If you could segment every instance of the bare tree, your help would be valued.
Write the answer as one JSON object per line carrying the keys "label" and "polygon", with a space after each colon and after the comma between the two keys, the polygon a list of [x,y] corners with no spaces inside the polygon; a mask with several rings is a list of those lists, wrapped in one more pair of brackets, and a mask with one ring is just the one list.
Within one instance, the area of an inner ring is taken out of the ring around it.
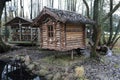
{"label": "bare tree", "polygon": [[61,9],[62,5],[61,7],[62,3],[61,0],[58,0],[59,5],[58,3],[58,9]]}
{"label": "bare tree", "polygon": [[20,5],[21,9],[20,14],[21,17],[24,17],[24,4],[23,6],[24,1],[22,0],[20,0]]}
{"label": "bare tree", "polygon": [[31,20],[32,18],[33,13],[32,15],[32,10],[33,4],[32,6],[33,0],[31,0],[31,11],[30,16]]}
{"label": "bare tree", "polygon": [[77,0],[67,0],[67,10],[72,11],[76,11],[76,6]]}
{"label": "bare tree", "polygon": [[[109,46],[111,42],[112,38],[113,30],[113,19],[111,14],[110,19],[110,34],[109,39],[107,45]],[[113,0],[110,0],[110,13],[112,11],[113,7]]]}
{"label": "bare tree", "polygon": [[[7,32],[8,32],[7,29],[8,31],[7,26],[5,26],[5,34],[4,32],[5,36],[5,40],[6,42],[8,37]],[[7,21],[7,13],[6,6],[6,2],[5,4],[5,24]]]}
{"label": "bare tree", "polygon": [[14,0],[14,4],[15,12],[14,10],[15,16],[16,18],[17,15],[17,3],[19,3],[15,1],[17,0]]}
{"label": "bare tree", "polygon": [[47,6],[53,8],[54,4],[54,0],[47,0]]}
{"label": "bare tree", "polygon": [[[93,19],[96,23],[93,27],[93,33],[92,38],[93,36],[92,41],[94,42],[93,45],[91,45],[92,48],[91,57],[97,57],[97,55],[96,51],[101,35],[101,26],[104,22],[105,21],[111,16],[112,16],[112,15],[120,6],[120,0],[119,2],[113,9],[111,8],[110,12],[105,15],[103,19],[102,17],[102,20],[99,19],[100,15],[99,17],[99,5],[100,1],[98,0],[94,0],[93,14]],[[88,3],[84,0],[84,3],[86,4]],[[89,12],[89,9],[87,9],[87,13],[88,11]],[[89,13],[88,13],[88,17],[89,17]],[[88,8],[87,4],[86,7]],[[112,6],[112,1],[111,4]],[[111,20],[112,20],[112,19],[111,18]],[[111,23],[111,25],[112,25],[112,24]]]}
{"label": "bare tree", "polygon": [[87,17],[90,18],[89,9],[89,7],[86,1],[87,0],[83,0],[83,2],[86,6],[87,10]]}
{"label": "bare tree", "polygon": [[[6,1],[11,1],[9,0],[0,0],[0,31],[1,29],[1,18],[3,11],[3,9],[5,6]],[[5,51],[9,48],[8,47],[2,40],[1,31],[0,34],[0,53]]]}

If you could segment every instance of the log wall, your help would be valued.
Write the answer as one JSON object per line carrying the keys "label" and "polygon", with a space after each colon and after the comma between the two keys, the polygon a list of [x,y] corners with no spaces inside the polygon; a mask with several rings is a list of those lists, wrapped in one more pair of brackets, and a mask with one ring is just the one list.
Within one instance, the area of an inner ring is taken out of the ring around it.
{"label": "log wall", "polygon": [[85,26],[83,25],[72,25],[68,24],[67,26],[66,24],[66,49],[68,50],[80,48],[85,48]]}
{"label": "log wall", "polygon": [[[65,47],[64,43],[65,39],[65,35],[64,32],[65,34],[64,29],[64,25],[62,25],[58,22],[56,22],[50,21],[42,25],[42,30],[41,28],[42,32],[41,35],[42,33],[41,37],[42,35],[41,39],[42,38],[41,42],[42,40],[41,44],[41,47],[47,49],[61,50],[62,49]],[[52,38],[50,37],[48,37],[48,25],[53,25],[53,29],[54,33]]]}
{"label": "log wall", "polygon": [[[64,51],[80,48],[85,48],[85,26],[83,25],[76,25],[66,24],[66,25],[62,23],[58,22],[49,21],[45,23],[44,23],[41,28],[41,47],[45,49],[50,49],[62,51]],[[49,37],[48,34],[48,25],[53,25],[53,28],[54,32],[53,37]]]}

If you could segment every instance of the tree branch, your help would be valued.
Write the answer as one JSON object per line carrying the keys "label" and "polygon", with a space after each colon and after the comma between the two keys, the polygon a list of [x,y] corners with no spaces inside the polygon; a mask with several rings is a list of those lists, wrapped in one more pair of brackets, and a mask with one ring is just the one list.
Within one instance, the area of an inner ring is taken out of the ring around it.
{"label": "tree branch", "polygon": [[113,43],[111,47],[111,49],[112,49],[120,37],[120,35]]}
{"label": "tree branch", "polygon": [[120,6],[120,0],[119,3],[114,7],[112,11],[111,11],[102,19],[102,23],[110,17]]}
{"label": "tree branch", "polygon": [[[111,14],[109,21],[110,21],[109,26],[110,24],[110,30],[109,28],[110,33],[109,38],[107,44],[107,45],[111,45],[110,44],[112,40],[113,32],[113,18]],[[113,9],[113,0],[110,0],[110,13]]]}
{"label": "tree branch", "polygon": [[89,11],[89,7],[87,2],[85,1],[87,0],[83,0],[84,5],[85,4],[87,11],[87,17],[90,18]]}
{"label": "tree branch", "polygon": [[120,19],[118,25],[119,26],[117,26],[114,37],[113,38],[111,43],[113,43],[115,39],[116,38],[120,28]]}

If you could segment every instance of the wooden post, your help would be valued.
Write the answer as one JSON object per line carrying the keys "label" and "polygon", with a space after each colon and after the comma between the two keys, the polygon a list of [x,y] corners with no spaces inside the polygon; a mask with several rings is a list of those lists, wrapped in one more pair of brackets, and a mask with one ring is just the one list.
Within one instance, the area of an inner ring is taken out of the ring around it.
{"label": "wooden post", "polygon": [[60,33],[59,31],[60,39],[60,51],[62,49],[61,40],[61,29],[62,31],[61,26],[59,21],[58,23],[59,29]]}
{"label": "wooden post", "polygon": [[13,33],[12,35],[13,31],[11,27],[12,27],[11,25],[9,29],[10,31],[10,37],[9,35],[10,41],[13,41]]}
{"label": "wooden post", "polygon": [[22,29],[20,20],[19,19],[19,23],[20,35],[20,40],[21,42],[22,33]]}
{"label": "wooden post", "polygon": [[74,50],[72,50],[71,54],[71,58],[73,61],[74,55]]}
{"label": "wooden post", "polygon": [[65,39],[65,49],[67,49],[67,46],[66,41],[67,43],[66,38],[66,23],[64,26],[65,35],[64,33]]}
{"label": "wooden post", "polygon": [[37,40],[40,46],[41,49],[42,45],[42,26],[40,27],[39,25],[38,32],[38,36],[37,34],[38,38]]}
{"label": "wooden post", "polygon": [[22,27],[20,23],[20,42],[22,39]]}
{"label": "wooden post", "polygon": [[31,30],[31,41],[33,40],[32,37],[33,39],[32,35],[33,37],[32,32],[32,27]]}

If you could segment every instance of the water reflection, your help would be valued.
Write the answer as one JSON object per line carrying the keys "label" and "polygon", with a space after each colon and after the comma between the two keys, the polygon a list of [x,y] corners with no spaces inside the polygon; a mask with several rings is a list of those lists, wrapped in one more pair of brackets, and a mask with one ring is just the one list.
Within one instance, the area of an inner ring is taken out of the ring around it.
{"label": "water reflection", "polygon": [[26,71],[26,69],[25,68],[21,66],[22,67],[17,66],[9,65],[11,64],[6,64],[3,70],[1,77],[2,79],[0,80],[40,80],[40,77],[36,75],[31,73],[32,72]]}

